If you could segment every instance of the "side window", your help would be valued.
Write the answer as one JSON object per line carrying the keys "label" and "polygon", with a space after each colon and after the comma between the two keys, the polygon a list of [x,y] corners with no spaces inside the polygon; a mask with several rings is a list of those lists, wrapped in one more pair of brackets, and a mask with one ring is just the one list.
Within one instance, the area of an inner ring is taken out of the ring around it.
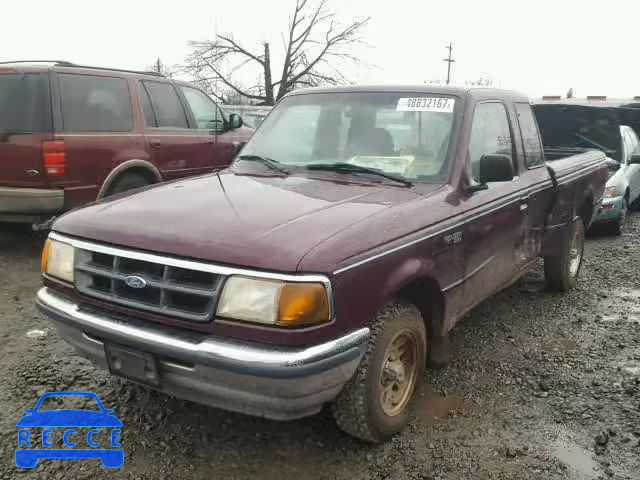
{"label": "side window", "polygon": [[480,182],[480,160],[483,155],[494,154],[502,154],[513,158],[513,144],[508,121],[507,111],[502,103],[494,102],[489,103],[482,103],[477,105],[474,114],[468,152],[470,160],[472,177],[476,182]]}
{"label": "side window", "polygon": [[59,74],[59,80],[62,110],[63,130],[68,131],[91,132],[124,132],[133,130],[133,118],[129,91],[126,79],[99,76],[68,74]]}
{"label": "side window", "polygon": [[224,122],[219,109],[213,100],[201,91],[197,89],[189,87],[181,86],[180,88],[184,95],[196,121],[196,125],[198,129],[220,130],[224,130]]}
{"label": "side window", "polygon": [[624,132],[624,141],[626,161],[629,161],[633,153],[636,153],[637,145],[637,139],[632,131],[625,129]]}
{"label": "side window", "polygon": [[527,103],[517,103],[515,107],[518,119],[519,126],[523,142],[526,168],[533,168],[542,165],[544,162],[543,148],[541,144],[539,133],[533,112],[531,106]]}
{"label": "side window", "polygon": [[185,112],[181,102],[172,84],[158,82],[144,81],[143,84],[148,94],[155,117],[156,125],[147,125],[149,126],[183,128],[189,128]]}

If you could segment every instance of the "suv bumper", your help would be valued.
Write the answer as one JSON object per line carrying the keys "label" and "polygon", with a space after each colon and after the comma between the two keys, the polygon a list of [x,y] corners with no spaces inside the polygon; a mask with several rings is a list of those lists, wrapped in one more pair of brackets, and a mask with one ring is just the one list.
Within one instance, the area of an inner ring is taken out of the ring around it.
{"label": "suv bumper", "polygon": [[110,342],[153,354],[157,360],[160,390],[177,397],[220,408],[280,420],[294,419],[314,414],[326,403],[332,400],[355,373],[366,347],[370,329],[363,328],[327,343],[301,348],[288,348],[234,340],[150,323],[100,310],[85,308],[44,286],[37,294],[36,304],[53,322],[60,336],[85,356],[90,358],[103,368],[108,369],[104,342]]}
{"label": "suv bumper", "polygon": [[27,215],[53,214],[62,210],[64,205],[64,191],[60,189],[23,188],[5,187],[0,187],[0,214]]}

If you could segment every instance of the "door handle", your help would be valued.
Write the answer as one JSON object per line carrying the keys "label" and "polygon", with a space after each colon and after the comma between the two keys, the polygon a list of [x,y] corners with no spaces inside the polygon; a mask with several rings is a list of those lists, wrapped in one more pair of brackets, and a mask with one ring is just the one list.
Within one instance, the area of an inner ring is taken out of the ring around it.
{"label": "door handle", "polygon": [[530,197],[528,196],[524,196],[519,199],[520,203],[520,209],[521,211],[525,211],[529,208],[528,203],[530,199]]}
{"label": "door handle", "polygon": [[151,140],[150,145],[153,148],[157,148],[161,146],[161,142],[157,141],[152,141]]}
{"label": "door handle", "polygon": [[213,139],[208,139],[207,142],[207,144],[211,145],[215,145],[216,143],[217,142]]}

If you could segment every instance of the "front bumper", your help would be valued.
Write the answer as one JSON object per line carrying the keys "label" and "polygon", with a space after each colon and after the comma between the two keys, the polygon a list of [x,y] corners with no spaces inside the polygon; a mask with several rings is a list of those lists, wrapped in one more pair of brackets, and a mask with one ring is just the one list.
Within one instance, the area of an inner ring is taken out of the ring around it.
{"label": "front bumper", "polygon": [[4,216],[13,215],[18,216],[55,214],[63,210],[64,204],[64,191],[60,189],[26,188],[4,187],[0,187],[0,215]]}
{"label": "front bumper", "polygon": [[619,219],[622,211],[623,205],[623,196],[617,196],[619,197],[608,198],[604,198],[599,208],[594,221],[597,222],[610,222],[615,221]]}
{"label": "front bumper", "polygon": [[366,347],[370,329],[363,328],[326,343],[304,348],[279,347],[218,337],[155,324],[80,305],[44,286],[37,294],[36,303],[40,310],[49,316],[61,337],[104,369],[108,368],[104,347],[106,341],[153,354],[157,359],[160,390],[177,397],[224,409],[273,419],[286,420],[311,415],[319,411],[322,405],[332,400],[355,373]]}

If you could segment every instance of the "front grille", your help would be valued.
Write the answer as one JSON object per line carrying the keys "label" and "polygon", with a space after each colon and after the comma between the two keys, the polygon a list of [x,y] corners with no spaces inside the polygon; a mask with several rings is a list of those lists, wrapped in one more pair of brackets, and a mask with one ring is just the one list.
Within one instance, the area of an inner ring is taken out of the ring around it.
{"label": "front grille", "polygon": [[154,262],[77,248],[75,254],[75,281],[77,290],[85,295],[133,308],[196,322],[207,322],[212,319],[224,279],[223,275],[209,272],[172,266]]}

